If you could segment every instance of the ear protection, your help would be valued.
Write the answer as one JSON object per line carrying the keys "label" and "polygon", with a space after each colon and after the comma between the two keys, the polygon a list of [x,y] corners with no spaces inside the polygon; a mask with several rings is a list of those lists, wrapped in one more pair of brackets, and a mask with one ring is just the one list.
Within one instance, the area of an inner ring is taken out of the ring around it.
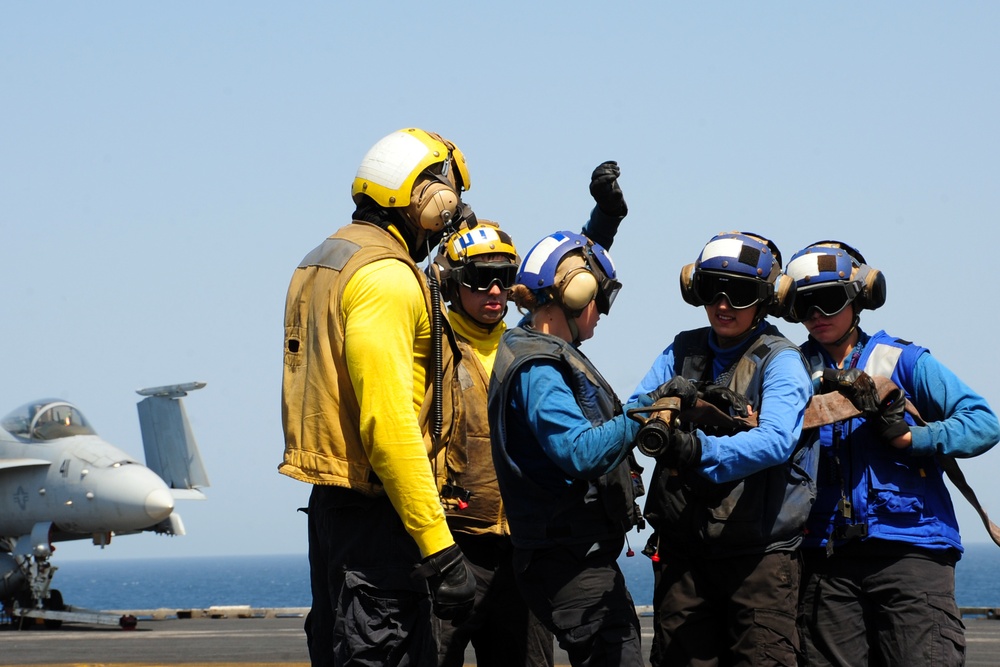
{"label": "ear protection", "polygon": [[696,264],[692,263],[682,267],[680,274],[680,288],[682,299],[691,306],[701,306],[705,305],[699,297],[695,294],[694,287],[694,277],[696,270]]}
{"label": "ear protection", "polygon": [[570,270],[560,283],[556,287],[558,300],[569,312],[576,313],[583,310],[596,296],[599,288],[598,280],[585,265]]}
{"label": "ear protection", "polygon": [[403,210],[407,218],[420,229],[432,232],[441,231],[455,216],[458,210],[460,199],[453,185],[446,179],[433,174],[426,174],[421,176],[416,180],[410,202]]}
{"label": "ear protection", "polygon": [[848,244],[838,241],[826,240],[810,244],[810,246],[825,246],[843,250],[852,260],[853,267],[851,273],[850,280],[861,284],[862,290],[854,300],[859,309],[875,310],[884,305],[886,298],[886,280],[882,272],[869,266],[860,252]]}
{"label": "ear protection", "polygon": [[775,317],[782,318],[789,314],[794,300],[796,289],[796,285],[795,280],[781,272],[775,280],[772,299],[767,309],[769,314]]}

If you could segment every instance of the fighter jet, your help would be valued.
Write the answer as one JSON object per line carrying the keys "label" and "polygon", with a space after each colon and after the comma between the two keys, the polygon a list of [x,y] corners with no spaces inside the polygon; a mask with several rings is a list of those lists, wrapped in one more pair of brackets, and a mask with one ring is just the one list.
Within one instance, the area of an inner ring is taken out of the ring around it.
{"label": "fighter jet", "polygon": [[184,535],[183,523],[174,510],[175,499],[205,499],[200,489],[210,485],[181,400],[190,391],[204,387],[206,383],[194,382],[137,390],[145,398],[137,403],[146,465],[100,438],[77,407],[60,399],[42,399],[25,404],[0,420],[0,603],[9,619],[40,618],[47,627],[59,627],[63,620],[127,625],[135,621],[66,606],[59,591],[50,587],[57,568],[50,563],[55,542],[86,539],[104,548],[113,537],[148,531],[161,534]]}

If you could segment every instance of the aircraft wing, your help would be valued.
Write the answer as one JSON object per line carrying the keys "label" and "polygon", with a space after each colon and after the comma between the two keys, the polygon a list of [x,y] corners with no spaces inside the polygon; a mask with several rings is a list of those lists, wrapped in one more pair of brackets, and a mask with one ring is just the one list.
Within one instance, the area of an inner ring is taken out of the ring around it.
{"label": "aircraft wing", "polygon": [[11,458],[9,459],[0,459],[0,470],[41,466],[51,466],[51,461],[39,459],[27,458]]}

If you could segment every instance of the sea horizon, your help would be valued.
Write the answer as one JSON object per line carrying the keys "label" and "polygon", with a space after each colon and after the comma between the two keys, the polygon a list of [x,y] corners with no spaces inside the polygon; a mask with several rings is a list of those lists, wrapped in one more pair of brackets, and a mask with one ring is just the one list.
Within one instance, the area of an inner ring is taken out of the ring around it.
{"label": "sea horizon", "polygon": [[[307,557],[305,552],[263,555],[169,556],[126,558],[68,558],[54,562],[58,568],[52,587],[61,591],[66,604],[95,610],[152,609],[206,609],[212,606],[246,605],[255,608],[298,608],[311,606]],[[1000,608],[1000,548],[989,542],[967,544],[965,554],[956,567],[956,599],[960,607]],[[637,552],[633,557],[621,556],[619,562],[636,605],[644,606],[652,603],[652,575],[648,559]]]}

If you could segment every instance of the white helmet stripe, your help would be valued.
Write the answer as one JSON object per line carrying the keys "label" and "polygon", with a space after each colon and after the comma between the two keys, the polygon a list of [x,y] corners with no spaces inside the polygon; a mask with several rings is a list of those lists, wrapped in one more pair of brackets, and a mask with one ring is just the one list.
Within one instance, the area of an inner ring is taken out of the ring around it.
{"label": "white helmet stripe", "polygon": [[540,273],[546,261],[557,248],[566,241],[566,237],[558,234],[554,234],[540,241],[531,251],[524,261],[520,271],[523,274],[536,274]]}
{"label": "white helmet stripe", "polygon": [[743,243],[740,239],[732,238],[724,238],[711,241],[705,247],[702,252],[701,259],[706,260],[717,257],[724,257],[739,258],[742,250]]}
{"label": "white helmet stripe", "polygon": [[374,145],[363,158],[356,177],[370,181],[391,190],[396,190],[402,187],[413,170],[428,153],[427,146],[411,134],[404,132],[396,132],[384,138]]}
{"label": "white helmet stripe", "polygon": [[786,274],[798,283],[799,281],[818,276],[821,273],[818,266],[819,258],[827,256],[820,253],[808,253],[799,256],[790,261],[785,271]]}
{"label": "white helmet stripe", "polygon": [[495,228],[483,225],[475,228],[457,236],[453,243],[453,249],[457,255],[460,250],[467,249],[478,244],[487,244],[500,241],[500,237]]}

